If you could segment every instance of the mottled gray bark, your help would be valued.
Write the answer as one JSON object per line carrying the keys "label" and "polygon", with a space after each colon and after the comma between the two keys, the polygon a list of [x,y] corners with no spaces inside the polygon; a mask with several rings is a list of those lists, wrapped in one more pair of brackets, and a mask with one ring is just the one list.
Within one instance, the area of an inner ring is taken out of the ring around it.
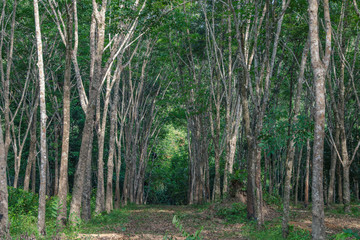
{"label": "mottled gray bark", "polygon": [[47,117],[46,114],[45,89],[45,79],[43,57],[42,44],[40,24],[38,4],[38,0],[34,0],[34,8],[35,24],[36,34],[37,50],[38,64],[37,62],[40,90],[40,144],[41,161],[40,170],[40,184],[39,197],[38,220],[38,230],[41,235],[45,235],[45,203],[46,185],[47,187],[46,178],[46,167],[48,161],[47,159],[46,126]]}
{"label": "mottled gray bark", "polygon": [[9,238],[10,240],[9,229],[10,225],[8,215],[8,199],[7,180],[7,172],[6,174],[7,162],[5,156],[5,147],[3,137],[3,131],[1,125],[0,127],[0,238],[5,239]]}
{"label": "mottled gray bark", "polygon": [[92,148],[89,148],[88,152],[88,156],[85,171],[85,177],[83,190],[82,197],[82,209],[81,216],[82,220],[87,221],[91,220],[91,205],[92,175]]}
{"label": "mottled gray bark", "polygon": [[323,0],[324,10],[324,16],[326,29],[326,40],[325,53],[323,59],[321,59],[320,54],[319,24],[318,13],[318,0],[309,0],[309,22],[310,42],[312,70],[314,75],[315,95],[315,126],[313,150],[312,179],[312,239],[321,240],[326,238],[325,232],[324,215],[323,179],[323,160],[324,148],[325,126],[325,79],[328,66],[330,61],[331,49],[331,26],[329,10],[329,0]]}
{"label": "mottled gray bark", "polygon": [[[85,170],[88,164],[88,154],[89,148],[92,148],[95,110],[98,93],[100,86],[100,82],[102,79],[102,58],[104,46],[105,30],[105,13],[107,4],[107,0],[103,0],[100,12],[98,9],[97,3],[93,0],[93,10],[90,35],[91,37],[91,64],[90,75],[91,81],[89,95],[89,102],[87,106],[85,123],[82,134],[82,140],[78,164],[75,174],[74,179],[73,197],[70,206],[70,214],[69,218],[71,223],[75,224],[80,218],[80,213],[85,176]],[[96,35],[96,44],[93,42]]]}
{"label": "mottled gray bark", "polygon": [[115,144],[115,140],[117,132],[115,131],[117,123],[117,110],[119,98],[120,73],[120,62],[116,72],[114,81],[116,81],[114,91],[114,95],[113,100],[111,105],[110,122],[110,130],[109,135],[110,133],[109,146],[109,153],[107,165],[108,170],[106,186],[106,194],[105,209],[108,213],[109,212],[114,209],[113,204],[113,183],[112,185],[113,179],[114,166]]}
{"label": "mottled gray bark", "polygon": [[67,20],[68,18],[67,29],[66,50],[65,65],[65,69],[63,91],[63,111],[62,134],[62,140],[61,155],[60,164],[59,179],[58,194],[60,207],[57,219],[61,223],[59,224],[65,225],[67,217],[67,205],[68,183],[68,166],[69,148],[70,126],[70,118],[71,86],[71,65],[72,43],[72,30],[73,24],[72,9],[71,5],[68,5]]}

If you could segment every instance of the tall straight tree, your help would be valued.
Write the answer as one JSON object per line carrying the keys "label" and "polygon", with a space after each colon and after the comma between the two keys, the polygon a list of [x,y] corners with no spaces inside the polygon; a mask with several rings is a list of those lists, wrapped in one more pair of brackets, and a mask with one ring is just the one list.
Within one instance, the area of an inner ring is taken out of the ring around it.
{"label": "tall straight tree", "polygon": [[323,163],[324,147],[325,125],[325,79],[330,60],[331,52],[331,23],[329,9],[329,0],[324,0],[323,3],[326,37],[325,42],[325,50],[322,60],[320,56],[320,46],[321,44],[319,36],[319,19],[318,12],[319,4],[317,0],[309,0],[309,27],[310,41],[311,63],[314,76],[315,94],[315,126],[313,152],[312,188],[312,238],[318,240],[325,239],[324,210],[323,183]]}
{"label": "tall straight tree", "polygon": [[60,202],[61,207],[58,216],[58,220],[60,220],[60,223],[65,224],[67,209],[66,202],[68,190],[68,160],[69,146],[70,124],[70,111],[71,77],[71,68],[72,48],[73,18],[72,16],[73,10],[76,6],[74,2],[73,4],[67,4],[67,17],[68,21],[67,26],[66,52],[65,67],[64,81],[63,90],[63,116],[62,139],[62,143],[61,158],[59,179],[59,183],[58,194]]}
{"label": "tall straight tree", "polygon": [[3,138],[3,133],[1,125],[0,127],[0,238],[5,239],[9,237],[9,228],[8,207],[8,200],[7,179],[7,173],[6,175],[7,162],[5,156],[5,146]]}
{"label": "tall straight tree", "polygon": [[40,179],[39,201],[38,218],[38,230],[41,235],[45,235],[45,211],[46,177],[47,152],[46,139],[46,122],[47,118],[46,113],[45,90],[45,77],[44,70],[43,55],[41,33],[38,4],[38,0],[34,0],[34,8],[35,24],[36,34],[37,50],[38,62],[37,64],[38,68],[38,72],[40,91],[40,121],[41,119],[40,128],[40,148],[41,156]]}

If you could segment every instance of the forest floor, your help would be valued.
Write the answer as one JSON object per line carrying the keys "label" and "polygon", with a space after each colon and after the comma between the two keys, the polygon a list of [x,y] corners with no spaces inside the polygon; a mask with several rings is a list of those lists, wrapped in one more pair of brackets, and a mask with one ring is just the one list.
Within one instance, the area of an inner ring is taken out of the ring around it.
{"label": "forest floor", "polygon": [[93,222],[86,226],[80,232],[90,231],[91,232],[95,230],[96,233],[84,234],[79,235],[81,239],[155,239],[186,239],[172,222],[174,215],[176,215],[187,232],[191,235],[202,228],[201,235],[204,239],[243,239],[241,235],[241,227],[244,225],[239,223],[230,224],[226,224],[226,220],[218,218],[213,218],[203,207],[181,206],[152,205],[148,206],[132,206],[132,208],[124,210],[118,210],[113,213],[123,220],[117,224],[111,225],[104,224],[98,225],[94,228]]}
{"label": "forest floor", "polygon": [[[266,221],[264,229],[258,230],[255,223],[247,221],[246,216],[246,208],[243,204],[233,203],[223,203],[199,206],[178,206],[156,205],[137,206],[133,205],[96,217],[88,223],[81,226],[78,232],[77,239],[149,239],[153,240],[172,239],[187,239],[182,233],[179,226],[176,228],[172,221],[175,214],[188,236],[195,235],[196,231],[201,230],[200,236],[204,239],[216,240],[217,239],[231,240],[240,239],[282,239],[281,234],[281,212],[272,208],[267,207],[265,218]],[[357,204],[352,207],[352,213],[348,215],[343,214],[341,206],[336,206],[327,209],[325,222],[329,239],[348,239],[347,236],[352,236],[351,233],[344,233],[344,229],[350,229],[353,233],[360,232],[360,206]],[[292,225],[289,239],[310,239],[311,225],[311,208],[304,209],[300,204],[297,208],[293,206],[290,225]],[[341,235],[345,238],[335,238]],[[202,239],[200,238],[187,238],[190,239]]]}

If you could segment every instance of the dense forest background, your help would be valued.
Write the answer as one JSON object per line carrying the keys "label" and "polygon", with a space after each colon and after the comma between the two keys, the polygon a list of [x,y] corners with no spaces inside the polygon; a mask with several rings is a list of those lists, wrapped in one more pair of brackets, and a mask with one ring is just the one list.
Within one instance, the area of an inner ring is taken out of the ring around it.
{"label": "dense forest background", "polygon": [[343,204],[345,213],[351,213],[351,201],[359,202],[360,160],[360,100],[359,11],[356,0],[322,0],[245,1],[115,0],[39,0],[29,1],[3,0],[0,4],[0,75],[1,79],[0,178],[0,235],[9,236],[9,222],[15,221],[19,214],[11,206],[27,196],[26,192],[37,193],[38,233],[45,234],[46,204],[52,200],[59,226],[89,220],[92,216],[131,204],[203,204],[244,195],[248,218],[255,220],[260,227],[264,224],[263,202],[281,201],[283,214],[283,237],[289,234],[290,203],[313,204],[313,239],[324,239],[324,205]]}

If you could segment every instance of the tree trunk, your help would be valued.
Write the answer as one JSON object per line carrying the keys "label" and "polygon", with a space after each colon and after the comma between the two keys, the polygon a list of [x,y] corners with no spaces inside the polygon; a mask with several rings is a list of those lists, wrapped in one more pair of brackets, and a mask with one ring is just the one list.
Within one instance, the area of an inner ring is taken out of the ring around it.
{"label": "tree trunk", "polygon": [[59,180],[58,193],[60,207],[59,212],[57,218],[60,224],[65,225],[67,217],[67,206],[68,182],[68,166],[69,148],[70,126],[70,118],[71,86],[71,65],[72,43],[72,30],[73,26],[72,9],[71,7],[67,15],[68,19],[67,30],[67,39],[66,50],[65,69],[64,79],[63,94],[63,113],[62,136],[62,144],[60,164]]}
{"label": "tree trunk", "polygon": [[326,238],[325,232],[324,215],[323,181],[323,161],[325,129],[325,80],[327,69],[329,65],[331,52],[331,26],[329,8],[329,0],[323,0],[324,10],[324,16],[326,28],[326,40],[325,53],[322,60],[320,56],[320,47],[321,43],[319,37],[318,2],[317,0],[309,0],[309,27],[311,47],[311,60],[315,86],[315,126],[313,152],[312,187],[312,237],[314,239],[321,240]]}
{"label": "tree trunk", "polygon": [[109,148],[109,153],[107,165],[108,171],[107,178],[106,191],[106,195],[105,210],[109,213],[114,208],[113,203],[113,183],[112,185],[113,180],[114,164],[115,144],[115,140],[117,132],[115,131],[117,123],[117,109],[119,97],[119,92],[120,74],[120,68],[117,69],[118,73],[115,74],[116,83],[114,90],[114,95],[111,107],[110,124],[110,130],[109,135],[110,133]]}
{"label": "tree trunk", "polygon": [[84,186],[82,196],[82,209],[81,216],[82,220],[87,221],[91,220],[91,203],[92,177],[92,148],[89,148],[88,153],[88,157],[86,165],[85,174]]}
{"label": "tree trunk", "polygon": [[36,156],[35,159],[33,163],[31,179],[32,184],[32,188],[31,189],[33,194],[37,193],[36,192]]}
{"label": "tree trunk", "polygon": [[[70,222],[76,223],[80,217],[81,200],[83,192],[83,187],[85,179],[85,170],[87,166],[88,151],[92,146],[94,124],[94,120],[96,103],[102,77],[102,56],[104,47],[105,27],[105,20],[106,0],[103,0],[101,12],[98,11],[96,2],[93,0],[93,11],[90,36],[94,37],[96,32],[97,39],[96,47],[92,46],[91,52],[93,67],[92,71],[95,74],[91,75],[89,98],[89,101],[86,112],[86,117],[82,135],[82,141],[81,145],[78,165],[75,173],[74,180],[73,197],[70,206]],[[91,39],[92,42],[95,39]],[[97,29],[94,27],[97,26]]]}
{"label": "tree trunk", "polygon": [[54,152],[55,150],[55,157],[54,155],[55,161],[55,167],[54,172],[55,170],[54,181],[54,196],[58,196],[58,192],[59,178],[59,171],[58,154],[58,143],[59,133],[59,129],[57,126],[55,129],[55,147]]}
{"label": "tree trunk", "polygon": [[5,239],[10,239],[9,229],[10,225],[8,215],[8,205],[7,174],[6,175],[7,162],[5,156],[5,147],[3,139],[3,133],[2,126],[0,126],[0,238]]}
{"label": "tree trunk", "polygon": [[24,184],[24,189],[25,191],[29,191],[30,180],[32,167],[34,166],[35,167],[37,151],[36,148],[37,139],[36,135],[37,121],[37,112],[38,111],[34,110],[34,114],[31,128],[30,133],[30,144],[28,160],[25,173]]}
{"label": "tree trunk", "polygon": [[310,158],[311,150],[310,141],[308,138],[307,143],[307,150],[306,167],[305,181],[304,198],[304,203],[305,207],[307,207],[309,203],[309,186],[310,168]]}
{"label": "tree trunk", "polygon": [[48,149],[45,150],[47,150],[46,153],[46,157],[47,161],[46,166],[46,195],[49,196],[51,195],[51,185],[50,168],[50,164],[48,154]]}
{"label": "tree trunk", "polygon": [[312,211],[313,215],[312,230],[312,235],[313,239],[325,239],[324,211],[323,183],[323,161],[324,145],[324,141],[325,113],[325,71],[320,72],[314,71],[315,78],[316,90],[316,99],[315,122],[315,131],[314,136],[313,157],[312,182]]}
{"label": "tree trunk", "polygon": [[120,194],[120,175],[122,159],[121,150],[121,144],[123,132],[123,126],[121,122],[120,132],[119,136],[117,140],[117,147],[118,151],[116,163],[116,177],[115,196],[115,202],[114,206],[116,209],[120,208],[121,199]]}
{"label": "tree trunk", "polygon": [[298,158],[297,174],[296,178],[295,189],[295,205],[299,204],[298,203],[298,199],[299,183],[301,168],[301,164],[303,149],[302,145],[300,151]]}
{"label": "tree trunk", "polygon": [[116,180],[115,191],[115,195],[114,208],[119,210],[121,201],[120,192],[120,179],[121,161],[121,148],[118,148],[119,150],[116,163]]}
{"label": "tree trunk", "polygon": [[345,213],[350,213],[350,176],[350,165],[346,165],[344,166],[343,167],[343,200]]}
{"label": "tree trunk", "polygon": [[342,180],[341,167],[342,167],[340,163],[339,162],[337,169],[337,174],[338,190],[338,194],[339,204],[342,204],[343,202],[343,191],[342,186],[343,188]]}
{"label": "tree trunk", "polygon": [[[327,201],[329,205],[333,203],[334,201],[335,180],[335,173],[337,162],[337,152],[334,146],[332,146],[331,153],[331,159],[330,174],[330,178],[328,190],[328,197]],[[338,148],[339,144],[339,137],[340,133],[338,125],[337,124],[335,131],[335,144]]]}
{"label": "tree trunk", "polygon": [[38,230],[41,235],[45,235],[45,203],[46,185],[47,187],[46,178],[47,157],[46,134],[46,122],[47,118],[46,113],[45,90],[45,79],[43,59],[42,44],[40,24],[38,4],[38,0],[34,0],[34,10],[35,20],[36,36],[37,48],[38,64],[37,62],[39,76],[40,94],[40,117],[41,121],[40,134],[40,149],[41,155],[40,178],[39,203],[38,218]]}

